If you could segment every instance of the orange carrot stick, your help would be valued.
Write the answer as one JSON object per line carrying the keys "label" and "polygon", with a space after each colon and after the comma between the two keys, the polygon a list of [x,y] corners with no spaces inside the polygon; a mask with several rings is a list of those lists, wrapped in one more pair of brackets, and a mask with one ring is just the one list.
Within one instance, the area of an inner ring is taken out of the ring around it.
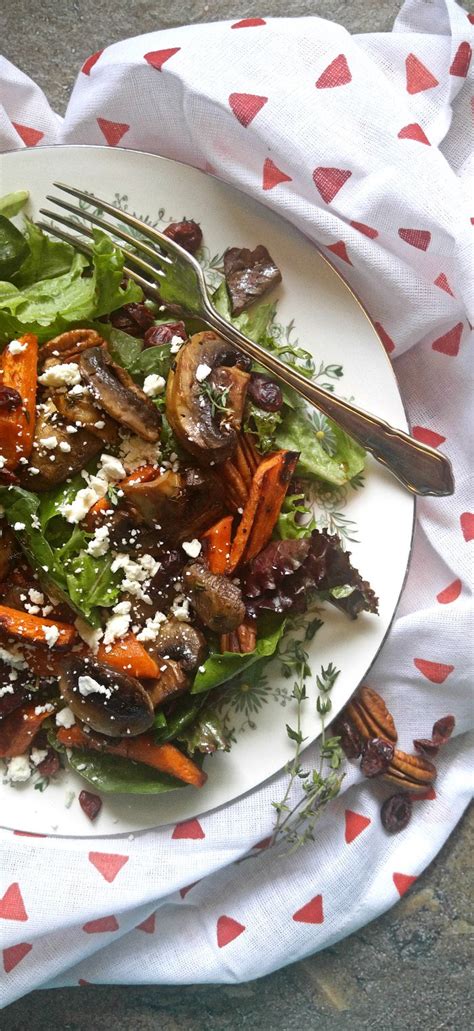
{"label": "orange carrot stick", "polygon": [[[26,642],[47,645],[56,650],[63,650],[69,647],[74,641],[76,637],[75,627],[68,624],[43,618],[2,605],[0,605],[0,628],[5,634]],[[54,631],[58,631],[57,637]]]}
{"label": "orange carrot stick", "polygon": [[44,710],[45,706],[32,704],[15,710],[11,714],[0,721],[0,758],[8,758],[23,755],[31,745],[44,720],[54,712],[55,705],[45,711],[36,712],[35,709]]}
{"label": "orange carrot stick", "polygon": [[244,509],[232,546],[228,572],[233,572],[242,560],[248,561],[257,555],[269,540],[278,517],[284,497],[298,460],[298,452],[278,451],[261,462],[253,476],[249,497]]}
{"label": "orange carrot stick", "polygon": [[27,334],[18,341],[25,349],[15,353],[15,343],[5,348],[0,360],[0,385],[18,393],[22,403],[16,407],[0,407],[0,454],[6,459],[5,469],[14,470],[22,457],[28,458],[31,452],[35,426],[38,348],[37,337],[32,334]]}
{"label": "orange carrot stick", "polygon": [[139,678],[158,678],[160,674],[159,665],[149,654],[133,633],[129,633],[126,637],[107,646],[100,644],[97,655],[97,661],[105,663],[131,676]]}
{"label": "orange carrot stick", "polygon": [[201,787],[207,779],[207,775],[190,759],[183,754],[173,745],[168,743],[160,745],[155,744],[152,733],[141,734],[135,738],[127,739],[114,743],[101,740],[83,732],[77,724],[70,728],[60,727],[57,732],[58,741],[68,747],[89,750],[103,751],[108,754],[115,754],[146,765],[171,775],[183,781],[196,787]]}
{"label": "orange carrot stick", "polygon": [[225,574],[229,560],[231,547],[231,533],[233,520],[233,516],[225,516],[204,533],[202,537],[203,541],[207,542],[206,559],[211,572],[217,574]]}

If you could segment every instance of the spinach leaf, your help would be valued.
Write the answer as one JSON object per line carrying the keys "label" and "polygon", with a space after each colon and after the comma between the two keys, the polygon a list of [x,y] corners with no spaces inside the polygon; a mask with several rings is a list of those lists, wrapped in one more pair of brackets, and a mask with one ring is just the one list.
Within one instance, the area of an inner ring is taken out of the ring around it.
{"label": "spinach leaf", "polygon": [[9,219],[0,213],[0,279],[7,280],[15,273],[22,263],[28,253],[28,245],[23,235]]}
{"label": "spinach leaf", "polygon": [[121,757],[96,753],[90,753],[74,750],[68,755],[67,762],[80,776],[93,785],[95,791],[106,793],[149,794],[158,794],[186,786],[182,781],[143,765]]}
{"label": "spinach leaf", "polygon": [[297,409],[287,410],[275,435],[275,441],[278,448],[298,451],[300,456],[295,474],[306,478],[322,480],[336,487],[345,484],[364,469],[365,451],[332,421],[326,419],[334,445],[329,453],[322,440],[318,438],[317,431],[305,409],[300,404]]}
{"label": "spinach leaf", "polygon": [[264,657],[268,658],[274,654],[284,631],[285,622],[280,616],[270,613],[259,620],[256,647],[253,652],[245,654],[235,653],[211,653],[204,664],[204,668],[197,673],[191,692],[193,694],[199,694],[230,680],[245,669]]}
{"label": "spinach leaf", "polygon": [[106,555],[96,558],[83,551],[66,562],[66,583],[68,593],[75,607],[79,609],[86,619],[95,618],[94,610],[98,607],[109,607],[116,603],[119,592],[119,586],[122,576],[120,572],[112,573],[113,556]]}
{"label": "spinach leaf", "polygon": [[21,190],[0,197],[0,213],[7,218],[12,218],[20,212],[26,203],[29,197],[29,191]]}
{"label": "spinach leaf", "polygon": [[202,708],[193,723],[180,731],[177,735],[178,740],[184,743],[187,751],[191,757],[197,752],[204,754],[211,754],[218,750],[230,751],[230,741],[226,733],[222,719],[211,702]]}
{"label": "spinach leaf", "polygon": [[150,374],[157,374],[167,379],[170,370],[173,357],[170,348],[170,343],[157,346],[153,346],[145,349],[141,352],[133,363],[130,370],[132,375],[136,378],[143,379]]}
{"label": "spinach leaf", "polygon": [[[143,341],[132,336],[118,329],[114,328],[106,332],[108,339],[110,353],[114,361],[128,371],[131,372],[136,361],[139,357],[143,349]],[[103,336],[105,327],[100,324],[96,328]]]}
{"label": "spinach leaf", "polygon": [[172,714],[168,716],[165,722],[165,726],[155,727],[155,742],[160,743],[174,739],[194,720],[205,702],[205,697],[193,697],[189,694],[187,694],[178,700],[173,710]]}

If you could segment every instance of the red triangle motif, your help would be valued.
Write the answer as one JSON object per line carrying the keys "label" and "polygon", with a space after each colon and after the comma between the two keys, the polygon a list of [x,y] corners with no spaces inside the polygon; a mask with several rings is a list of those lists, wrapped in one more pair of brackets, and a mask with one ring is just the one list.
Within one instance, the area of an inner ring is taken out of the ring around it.
{"label": "red triangle motif", "polygon": [[468,13],[467,15],[468,19],[471,24],[474,24],[474,13]]}
{"label": "red triangle motif", "polygon": [[230,917],[223,915],[218,918],[216,930],[217,930],[217,943],[219,948],[224,947],[243,933],[246,929],[246,927],[237,921]]}
{"label": "red triangle motif", "polygon": [[86,75],[89,76],[92,69],[95,65],[105,50],[101,49],[87,58],[82,67],[81,72]]}
{"label": "red triangle motif", "polygon": [[462,589],[462,583],[460,579],[456,579],[436,596],[438,603],[443,604],[449,604],[455,601],[460,596]]}
{"label": "red triangle motif", "polygon": [[162,71],[162,66],[173,56],[180,51],[180,47],[175,48],[163,49],[146,53],[144,57],[148,64],[158,71]]}
{"label": "red triangle motif", "polygon": [[139,924],[136,928],[146,933],[151,934],[155,932],[156,920],[156,915],[154,912]]}
{"label": "red triangle motif", "polygon": [[197,819],[192,819],[178,824],[175,827],[172,834],[172,839],[192,839],[196,840],[205,838],[205,833]]}
{"label": "red triangle motif", "polygon": [[463,41],[459,46],[449,70],[449,71],[452,76],[467,77],[472,56],[472,51],[471,47],[467,41]]}
{"label": "red triangle motif", "polygon": [[409,139],[431,146],[430,142],[419,123],[411,123],[401,129],[398,134],[398,138],[403,139]]}
{"label": "red triangle motif", "polygon": [[299,922],[314,924],[319,924],[324,922],[323,905],[322,895],[320,894],[312,899],[304,906],[293,914],[293,920]]}
{"label": "red triangle motif", "polygon": [[317,167],[313,172],[313,180],[315,185],[323,200],[327,203],[331,202],[346,182],[352,176],[352,171],[329,167]]}
{"label": "red triangle motif", "polygon": [[346,247],[344,241],[338,241],[330,245],[326,245],[327,249],[329,250],[337,256],[342,260],[351,265],[353,265],[347,253]]}
{"label": "red triangle motif", "polygon": [[113,932],[119,929],[119,924],[114,916],[109,916],[107,917],[99,918],[88,922],[84,924],[82,929],[88,934],[99,933]]}
{"label": "red triangle motif", "polygon": [[33,837],[38,838],[44,838],[48,836],[45,834],[29,832],[24,831],[20,830],[15,830],[13,831],[14,835],[23,836]]}
{"label": "red triangle motif", "polygon": [[92,983],[86,979],[80,978],[78,980],[78,985],[80,986],[84,986],[91,985]]}
{"label": "red triangle motif", "polygon": [[254,847],[255,849],[259,850],[263,850],[269,847],[270,844],[272,840],[272,836],[271,835],[267,837],[258,842]]}
{"label": "red triangle motif", "polygon": [[471,541],[474,537],[474,514],[469,512],[465,512],[460,516],[460,520],[461,528],[465,542]]}
{"label": "red triangle motif", "polygon": [[359,836],[371,823],[371,819],[360,814],[350,810],[345,810],[345,841],[348,845]]}
{"label": "red triangle motif", "polygon": [[379,234],[377,230],[372,227],[366,225],[366,224],[355,221],[351,221],[350,224],[356,230],[372,239],[377,238]]}
{"label": "red triangle motif", "polygon": [[114,881],[119,872],[128,861],[130,857],[122,855],[97,852],[90,852],[88,857],[90,862],[96,868],[106,881],[110,883]]}
{"label": "red triangle motif", "polygon": [[402,897],[406,892],[416,880],[417,878],[413,876],[407,875],[400,873],[393,873],[393,881],[397,890]]}
{"label": "red triangle motif", "polygon": [[316,88],[321,89],[338,87],[347,84],[353,79],[345,56],[341,54],[331,62],[320,76],[316,82]]}
{"label": "red triangle motif", "polygon": [[455,296],[450,286],[446,276],[444,273],[440,273],[434,281],[434,285],[435,285],[449,294],[454,297]]}
{"label": "red triangle motif", "polygon": [[117,146],[121,139],[128,131],[130,127],[128,124],[115,122],[102,118],[97,118],[97,123],[109,146]]}
{"label": "red triangle motif", "polygon": [[233,93],[229,95],[228,102],[233,113],[236,118],[243,127],[247,127],[267,102],[267,97],[243,93]]}
{"label": "red triangle motif", "polygon": [[421,442],[435,448],[442,444],[446,439],[445,437],[427,428],[419,426],[414,426],[412,429],[412,435]]}
{"label": "red triangle motif", "polygon": [[387,354],[391,354],[395,349],[395,345],[393,341],[388,334],[382,325],[378,322],[374,322],[374,326],[376,330],[379,335]]}
{"label": "red triangle motif", "polygon": [[410,794],[412,801],[423,801],[436,800],[437,797],[436,792],[433,786],[430,786],[426,791],[421,794]]}
{"label": "red triangle motif", "polygon": [[418,229],[410,229],[400,228],[398,231],[398,235],[408,244],[418,249],[425,251],[427,250],[431,241],[431,232]]}
{"label": "red triangle motif", "polygon": [[4,969],[7,974],[11,972],[25,957],[32,949],[32,945],[28,943],[21,943],[3,950],[3,963]]}
{"label": "red triangle motif", "polygon": [[12,122],[14,128],[27,147],[35,147],[44,136],[44,133],[35,129],[18,123]]}
{"label": "red triangle motif", "polygon": [[236,29],[262,26],[266,25],[266,21],[264,19],[256,17],[258,18],[249,18],[243,19],[231,25],[231,29]]}
{"label": "red triangle motif", "polygon": [[271,159],[267,158],[264,163],[263,170],[263,174],[262,187],[264,191],[272,189],[283,182],[291,182],[292,178],[277,167]]}
{"label": "red triangle motif", "polygon": [[461,322],[450,329],[450,330],[432,343],[432,349],[440,353],[455,357],[458,354],[463,330],[463,323]]}
{"label": "red triangle motif", "polygon": [[191,889],[199,883],[199,881],[190,884],[178,890],[181,897],[182,898],[184,898]]}
{"label": "red triangle motif", "polygon": [[428,90],[438,85],[438,80],[414,54],[410,53],[406,59],[406,88],[409,94],[414,94]]}
{"label": "red triangle motif", "polygon": [[413,660],[416,667],[422,674],[425,678],[436,684],[442,684],[453,671],[455,667],[451,665],[425,660],[420,658],[416,658]]}
{"label": "red triangle motif", "polygon": [[0,918],[23,922],[28,920],[28,915],[25,908],[19,885],[16,881],[10,885],[3,896],[0,900]]}

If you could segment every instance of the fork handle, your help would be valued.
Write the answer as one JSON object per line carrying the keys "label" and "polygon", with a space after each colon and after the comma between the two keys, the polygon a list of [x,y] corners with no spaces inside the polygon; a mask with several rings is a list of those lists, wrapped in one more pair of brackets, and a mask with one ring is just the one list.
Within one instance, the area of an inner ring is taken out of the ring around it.
{"label": "fork handle", "polygon": [[334,421],[346,432],[360,443],[379,462],[387,467],[401,483],[413,493],[421,495],[446,496],[454,493],[454,480],[450,461],[441,453],[417,440],[401,430],[394,428],[383,420],[332,394],[309,380],[246,336],[220,316],[213,306],[208,305],[204,321],[288,386],[292,387],[309,402]]}

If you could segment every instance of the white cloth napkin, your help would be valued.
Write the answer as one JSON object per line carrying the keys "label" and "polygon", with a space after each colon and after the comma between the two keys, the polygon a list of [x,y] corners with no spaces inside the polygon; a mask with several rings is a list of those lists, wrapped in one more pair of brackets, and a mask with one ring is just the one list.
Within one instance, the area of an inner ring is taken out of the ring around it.
{"label": "white cloth napkin", "polygon": [[468,486],[469,432],[469,300],[472,218],[467,205],[471,151],[468,75],[472,18],[451,0],[407,1],[391,33],[351,37],[342,27],[320,19],[254,19],[170,29],[114,44],[84,62],[64,120],[52,112],[43,94],[27,76],[0,57],[0,150],[64,143],[108,144],[147,150],[207,168],[283,214],[328,252],[369,308],[396,369],[413,426],[420,439],[442,446],[453,462],[457,489],[453,498],[421,500],[409,577],[392,631],[369,677],[395,715],[403,749],[437,718],[449,712],[456,716],[456,735],[440,754],[436,790],[415,804],[412,822],[404,833],[390,838],[381,827],[376,796],[353,766],[341,794],[318,823],[317,840],[290,858],[260,849],[242,864],[237,862],[272,832],[272,800],[282,796],[283,774],[221,810],[188,823],[113,839],[31,838],[0,830],[0,939],[3,962],[0,996],[5,1004],[37,987],[96,983],[157,983],[234,982],[255,978],[336,942],[391,906],[433,858],[461,816],[471,794],[467,734],[473,721],[469,697],[470,641],[469,556],[474,529]]}

